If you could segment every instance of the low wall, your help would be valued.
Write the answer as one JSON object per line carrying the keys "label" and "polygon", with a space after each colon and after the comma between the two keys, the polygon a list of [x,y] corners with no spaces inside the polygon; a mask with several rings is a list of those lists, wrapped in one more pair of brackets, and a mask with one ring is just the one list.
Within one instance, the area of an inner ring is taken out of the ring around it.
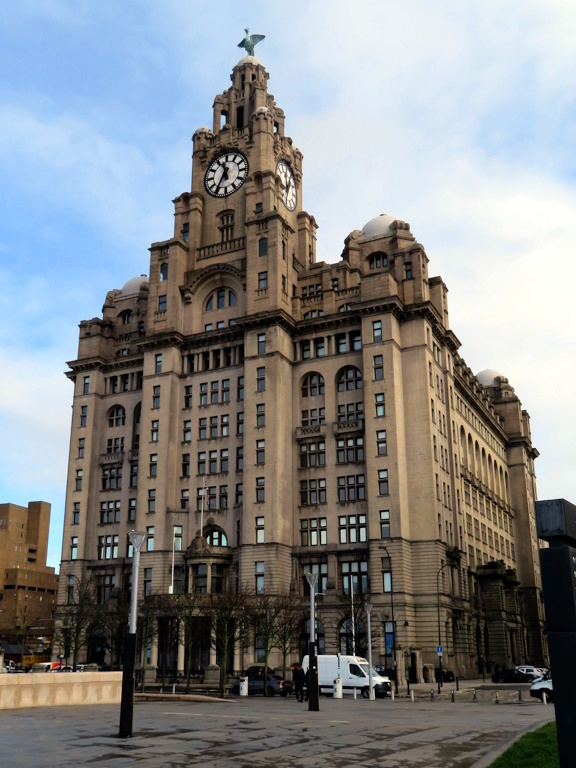
{"label": "low wall", "polygon": [[34,707],[76,705],[112,704],[121,702],[121,694],[122,672],[60,672],[52,673],[0,674],[0,709],[16,709]]}

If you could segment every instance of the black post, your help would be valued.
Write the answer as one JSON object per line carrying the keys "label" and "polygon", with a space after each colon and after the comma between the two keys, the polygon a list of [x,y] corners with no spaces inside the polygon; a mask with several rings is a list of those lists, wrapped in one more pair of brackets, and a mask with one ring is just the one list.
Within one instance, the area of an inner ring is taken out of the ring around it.
{"label": "black post", "polygon": [[120,738],[127,738],[132,736],[134,698],[134,671],[136,652],[136,633],[126,632],[124,637],[123,666],[119,735]]}
{"label": "black post", "polygon": [[318,676],[318,671],[316,649],[316,645],[314,641],[309,641],[309,658],[308,681],[308,693],[309,711],[319,711],[319,699]]}

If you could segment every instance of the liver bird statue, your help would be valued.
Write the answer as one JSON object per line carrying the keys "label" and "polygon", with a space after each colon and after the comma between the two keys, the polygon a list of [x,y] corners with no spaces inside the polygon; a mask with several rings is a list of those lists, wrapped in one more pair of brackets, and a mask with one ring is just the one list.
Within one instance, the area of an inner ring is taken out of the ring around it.
{"label": "liver bird statue", "polygon": [[243,39],[238,45],[238,47],[246,49],[248,55],[253,56],[254,54],[254,49],[255,45],[264,39],[266,36],[258,34],[249,35],[249,29],[245,28],[246,35]]}

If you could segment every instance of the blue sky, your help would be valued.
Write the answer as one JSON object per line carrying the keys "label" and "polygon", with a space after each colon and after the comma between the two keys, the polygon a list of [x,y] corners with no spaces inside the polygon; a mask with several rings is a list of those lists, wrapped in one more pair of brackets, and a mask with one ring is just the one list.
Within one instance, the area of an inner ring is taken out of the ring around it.
{"label": "blue sky", "polygon": [[270,74],[269,88],[286,114],[286,131],[304,154],[304,206],[319,222],[318,259],[338,261],[346,235],[383,211],[408,222],[430,258],[430,275],[442,275],[449,288],[451,326],[462,343],[461,354],[475,372],[492,367],[506,374],[531,416],[533,440],[541,455],[537,462],[539,497],[576,499],[572,431],[576,415],[572,390],[576,366],[574,304],[576,228],[576,52],[576,5],[568,0],[506,0],[463,3],[459,0],[317,1],[220,3],[186,1],[22,0],[0,8],[0,268],[0,501],[21,504],[40,499],[53,504],[48,564],[59,566],[73,385],[65,378],[66,361],[76,358],[79,321],[100,315],[107,291],[148,270],[148,245],[172,235],[172,199],[190,186],[191,135],[198,126],[211,123],[213,97],[228,87],[245,25],[267,37],[255,50]]}

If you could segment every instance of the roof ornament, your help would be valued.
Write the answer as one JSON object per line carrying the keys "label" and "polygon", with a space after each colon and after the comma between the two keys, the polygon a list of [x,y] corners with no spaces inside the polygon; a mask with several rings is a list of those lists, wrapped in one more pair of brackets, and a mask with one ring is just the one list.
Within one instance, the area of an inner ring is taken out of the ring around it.
{"label": "roof ornament", "polygon": [[242,41],[237,46],[241,48],[245,48],[249,56],[254,56],[254,49],[255,45],[264,39],[266,36],[258,34],[249,35],[249,28],[245,28],[246,35]]}

